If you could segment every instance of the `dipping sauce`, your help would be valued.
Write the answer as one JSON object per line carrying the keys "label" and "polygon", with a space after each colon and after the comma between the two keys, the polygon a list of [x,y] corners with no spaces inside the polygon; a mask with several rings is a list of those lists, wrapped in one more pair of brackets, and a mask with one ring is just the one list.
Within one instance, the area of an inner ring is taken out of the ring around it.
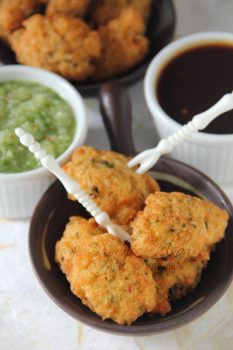
{"label": "dipping sauce", "polygon": [[[166,65],[161,73],[156,92],[160,104],[163,109],[169,116],[182,125],[187,123],[194,115],[204,111],[209,108],[219,100],[225,93],[229,93],[233,91],[233,45],[221,42],[188,49],[181,53]],[[217,134],[233,134],[233,110],[224,114],[211,123],[203,132]]]}
{"label": "dipping sauce", "polygon": [[71,106],[55,92],[47,87],[34,83],[19,81],[9,81],[0,83],[0,172],[5,173],[16,173],[31,170],[41,166],[40,162],[23,146],[20,143],[14,132],[15,127],[21,127],[34,136],[48,152],[54,156],[55,158],[59,156],[66,150],[73,140],[75,129],[75,119]]}

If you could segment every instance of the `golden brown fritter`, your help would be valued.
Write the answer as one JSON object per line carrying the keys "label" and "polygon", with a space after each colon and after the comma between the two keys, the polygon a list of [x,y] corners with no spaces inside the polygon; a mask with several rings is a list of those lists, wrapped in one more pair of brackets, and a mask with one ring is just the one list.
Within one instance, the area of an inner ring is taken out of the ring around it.
{"label": "golden brown fritter", "polygon": [[133,251],[137,256],[141,256],[147,258],[161,258],[170,255],[182,254],[188,258],[197,256],[201,252],[207,247],[216,243],[223,238],[228,219],[228,215],[226,211],[219,208],[214,204],[199,198],[176,192],[171,193],[158,192],[150,195],[146,200],[146,205],[144,210],[138,213],[135,219],[132,223],[132,242],[131,246]]}
{"label": "golden brown fritter", "polygon": [[41,15],[34,15],[23,23],[24,27],[13,33],[10,37],[10,42],[13,49],[16,53],[18,62],[50,70],[62,75],[69,79],[75,79],[82,80],[87,78],[94,72],[94,60],[100,57],[101,45],[98,33],[90,29],[81,19],[55,15],[49,19]]}
{"label": "golden brown fritter", "polygon": [[81,187],[86,193],[90,195],[100,208],[108,213],[111,218],[118,224],[123,225],[127,225],[134,217],[139,210],[143,207],[146,197],[152,192],[158,191],[159,187],[155,180],[148,175],[137,175],[134,170],[127,167],[128,158],[115,152],[109,151],[100,151],[88,146],[84,146],[77,149],[73,154],[70,161],[63,167],[66,173],[78,181]]}
{"label": "golden brown fritter", "polygon": [[49,15],[58,14],[67,15],[75,17],[84,17],[89,7],[91,0],[48,0],[48,5],[46,11],[46,15],[51,16]]}
{"label": "golden brown fritter", "polygon": [[149,16],[151,5],[151,0],[96,0],[94,4],[93,9],[91,13],[91,19],[98,25],[105,25],[111,20],[119,17],[123,10],[130,8],[133,8],[139,11],[142,16],[146,22]]}
{"label": "golden brown fritter", "polygon": [[[77,217],[72,219],[65,229],[64,236],[56,245],[56,260],[60,265],[67,278],[70,283],[72,292],[83,300],[81,301],[104,319],[110,318],[120,324],[130,324],[145,312],[150,312],[155,308],[156,300],[156,287],[151,271],[144,261],[132,254],[129,247],[123,243],[120,239],[102,231],[92,221]],[[71,249],[67,253],[67,242],[70,242]]]}
{"label": "golden brown fritter", "polygon": [[21,26],[23,21],[31,15],[36,9],[38,4],[38,0],[0,0],[0,38],[7,40],[10,33],[17,29]]}
{"label": "golden brown fritter", "polygon": [[96,69],[92,79],[101,80],[114,77],[123,73],[133,68],[137,64],[141,62],[148,52],[149,48],[149,41],[144,35],[145,29],[145,25],[142,17],[138,11],[134,9],[130,9],[123,11],[120,17],[111,21],[105,26],[101,26],[98,31],[102,42],[102,50],[101,55],[96,64]]}
{"label": "golden brown fritter", "polygon": [[75,243],[78,239],[82,237],[91,236],[95,234],[100,234],[105,232],[95,221],[94,219],[87,220],[81,217],[75,217],[69,218],[69,222],[66,226],[62,239],[62,243],[57,243],[56,254],[56,259],[60,262],[60,266],[64,274],[69,274],[71,267],[71,260],[74,250]]}
{"label": "golden brown fritter", "polygon": [[188,258],[181,256],[169,256],[164,258],[158,259],[153,259],[155,258],[144,260],[150,268],[153,274],[153,276],[156,282],[157,290],[157,303],[154,312],[163,315],[171,311],[170,301],[174,299],[179,299],[184,296],[195,288],[200,280],[202,271],[205,266],[206,266],[209,259],[209,250],[205,250],[194,258]]}

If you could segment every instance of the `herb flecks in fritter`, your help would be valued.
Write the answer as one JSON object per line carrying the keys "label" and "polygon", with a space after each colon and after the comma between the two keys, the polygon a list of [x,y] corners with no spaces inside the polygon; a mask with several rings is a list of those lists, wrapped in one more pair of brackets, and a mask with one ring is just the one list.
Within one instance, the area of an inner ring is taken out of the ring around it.
{"label": "herb flecks in fritter", "polygon": [[165,258],[157,259],[149,259],[145,260],[152,272],[154,278],[156,282],[157,294],[157,302],[155,307],[154,312],[159,313],[163,315],[171,311],[170,301],[175,299],[179,299],[184,296],[188,293],[192,291],[197,285],[200,279],[203,268],[207,265],[210,256],[209,250],[205,250],[194,258],[187,258],[183,256],[169,256]]}
{"label": "herb flecks in fritter", "polygon": [[100,208],[108,213],[112,220],[121,225],[128,225],[137,213],[144,205],[145,200],[149,194],[159,190],[159,186],[153,178],[146,174],[142,176],[135,173],[134,169],[129,169],[127,165],[129,158],[115,152],[109,151],[100,151],[88,146],[84,146],[77,149],[73,154],[70,161],[63,167],[66,173],[77,180],[83,190],[90,195]]}
{"label": "herb flecks in fritter", "polygon": [[63,237],[56,243],[56,260],[65,274],[70,284],[72,292],[80,298],[82,302],[104,319],[111,319],[120,324],[130,324],[143,314],[154,310],[156,303],[156,286],[151,271],[144,261],[133,254],[128,246],[123,243],[120,239],[109,234],[102,230],[94,223],[93,219],[89,220],[78,217],[74,217],[67,225]]}
{"label": "herb flecks in fritter", "polygon": [[160,258],[172,255],[174,256],[181,255],[187,258],[197,256],[205,249],[220,241],[224,235],[228,220],[228,215],[226,211],[221,209],[209,201],[181,193],[175,192],[169,193],[159,192],[150,195],[146,200],[146,205],[143,211],[139,212],[132,224],[132,250],[138,256],[146,258]]}
{"label": "herb flecks in fritter", "polygon": [[31,17],[27,20],[23,22],[23,27],[10,35],[9,40],[12,47],[16,54],[18,62],[29,65],[46,69],[57,73],[69,79],[74,79],[83,80],[89,78],[93,73],[95,69],[95,60],[100,57],[101,51],[101,44],[99,34],[93,30],[81,19],[56,14],[48,18],[39,14]]}

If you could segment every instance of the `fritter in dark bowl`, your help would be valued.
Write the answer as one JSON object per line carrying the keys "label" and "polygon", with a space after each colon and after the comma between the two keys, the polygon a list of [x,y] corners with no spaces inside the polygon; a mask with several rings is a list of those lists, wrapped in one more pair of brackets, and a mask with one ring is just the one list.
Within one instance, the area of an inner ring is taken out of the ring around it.
{"label": "fritter in dark bowl", "polygon": [[109,214],[110,218],[116,223],[120,225],[127,225],[132,220],[139,210],[143,208],[145,200],[149,194],[159,190],[159,186],[155,180],[147,174],[143,175],[136,174],[134,170],[127,167],[127,163],[129,158],[118,153],[110,151],[100,151],[89,146],[84,146],[77,149],[73,154],[70,161],[62,167],[68,175],[77,180],[81,187],[87,194],[91,196],[98,206]]}
{"label": "fritter in dark bowl", "polygon": [[[119,324],[127,324],[129,325],[146,312],[150,312],[155,308],[156,300],[156,294],[155,281],[149,268],[143,260],[137,257],[131,252],[129,247],[123,243],[120,239],[105,232],[101,232],[92,220],[88,220],[78,217],[72,219],[65,229],[64,235],[56,245],[56,260],[65,274],[70,284],[72,292],[80,298],[82,302],[104,319],[110,318]],[[67,242],[71,245],[70,253],[67,253]]]}
{"label": "fritter in dark bowl", "polygon": [[178,255],[182,254],[188,257],[196,257],[204,250],[209,248],[223,238],[228,221],[228,215],[226,211],[221,209],[209,201],[182,193],[174,192],[169,193],[161,192],[157,192],[150,195],[146,200],[146,205],[143,211],[139,212],[132,224],[132,250],[138,256],[146,258],[162,258],[171,255]]}
{"label": "fritter in dark bowl", "polygon": [[85,80],[92,75],[95,69],[95,60],[100,57],[101,51],[101,44],[98,32],[92,30],[82,19],[69,17],[61,15],[56,15],[48,18],[38,14],[31,17],[27,20],[23,22],[23,27],[11,34],[9,38],[12,49],[15,51],[19,63],[43,68],[57,73],[69,79]]}

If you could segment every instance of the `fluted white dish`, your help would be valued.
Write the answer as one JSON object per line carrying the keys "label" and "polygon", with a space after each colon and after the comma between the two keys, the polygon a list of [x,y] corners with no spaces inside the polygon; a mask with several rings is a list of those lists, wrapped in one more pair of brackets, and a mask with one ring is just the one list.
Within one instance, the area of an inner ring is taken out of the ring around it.
{"label": "fluted white dish", "polygon": [[[0,217],[9,218],[25,218],[30,217],[37,203],[41,196],[48,187],[55,179],[47,170],[42,167],[37,169],[25,172],[17,173],[0,173]],[[41,69],[25,66],[12,65],[0,67],[0,81],[21,80],[33,82],[43,85],[52,89],[68,102],[72,109],[76,120],[76,127],[74,139],[64,153],[57,158],[59,164],[65,163],[69,158],[75,148],[83,144],[85,140],[87,132],[87,123],[86,112],[84,102],[81,96],[75,88],[67,81],[56,74]]]}
{"label": "fluted white dish", "polygon": [[[144,88],[145,97],[147,105],[153,117],[153,120],[160,138],[166,138],[180,129],[181,125],[173,119],[164,111],[160,105],[156,94],[157,86],[162,69],[174,58],[180,53],[190,48],[212,43],[217,43],[222,42],[233,46],[233,33],[221,32],[204,32],[187,36],[177,40],[165,47],[152,61],[148,69],[145,77]],[[233,134],[211,134],[202,132],[198,132],[173,149],[171,156],[197,168],[211,177],[217,182],[224,185],[233,183]]]}

